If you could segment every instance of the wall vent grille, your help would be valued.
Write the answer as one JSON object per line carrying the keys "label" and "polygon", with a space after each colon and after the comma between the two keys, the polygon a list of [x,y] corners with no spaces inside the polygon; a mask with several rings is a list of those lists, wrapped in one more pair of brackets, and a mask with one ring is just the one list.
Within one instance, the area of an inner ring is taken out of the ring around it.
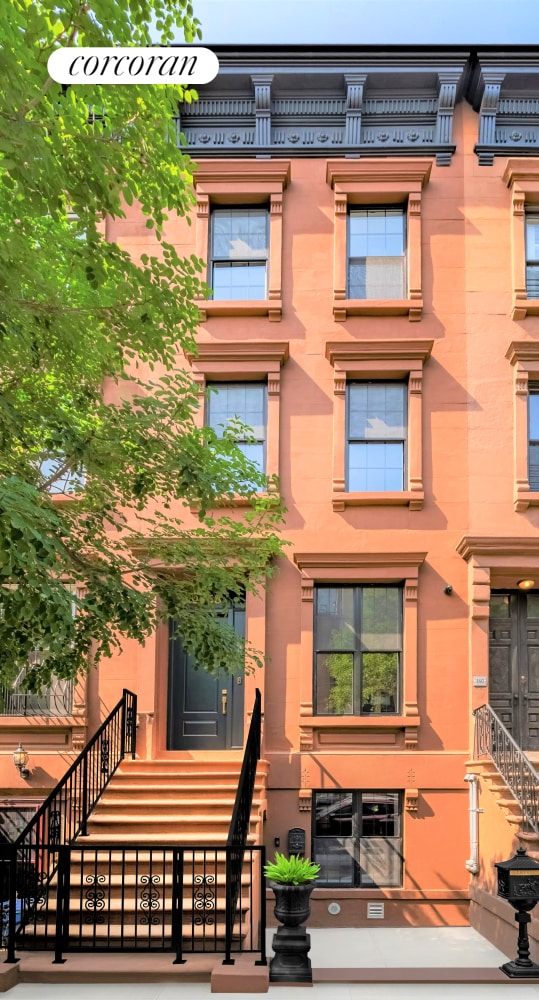
{"label": "wall vent grille", "polygon": [[367,919],[384,919],[384,903],[382,902],[380,903],[377,902],[373,903],[367,903]]}

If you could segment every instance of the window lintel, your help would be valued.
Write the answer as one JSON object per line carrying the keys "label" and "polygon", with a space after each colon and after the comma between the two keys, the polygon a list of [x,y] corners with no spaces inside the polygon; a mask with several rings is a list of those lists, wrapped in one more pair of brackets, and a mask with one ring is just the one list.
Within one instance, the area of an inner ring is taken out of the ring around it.
{"label": "window lintel", "polygon": [[326,177],[327,183],[337,192],[353,194],[359,184],[369,185],[370,189],[380,191],[381,195],[393,185],[401,185],[403,191],[420,191],[429,180],[433,161],[429,159],[414,159],[397,158],[393,159],[330,160],[327,164]]}
{"label": "window lintel", "polygon": [[383,362],[382,372],[386,373],[392,371],[405,373],[420,368],[429,358],[434,344],[432,340],[378,340],[374,341],[326,342],[326,357],[336,370],[348,373],[361,372],[368,372],[370,365],[374,370]]}

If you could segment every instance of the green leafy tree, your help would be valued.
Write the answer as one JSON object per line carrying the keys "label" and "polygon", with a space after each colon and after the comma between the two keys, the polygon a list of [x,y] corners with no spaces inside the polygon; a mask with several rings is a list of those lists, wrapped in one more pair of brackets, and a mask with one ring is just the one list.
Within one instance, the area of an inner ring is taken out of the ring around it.
{"label": "green leafy tree", "polygon": [[[60,86],[47,77],[47,58],[56,46],[149,45],[151,22],[165,45],[182,28],[187,42],[201,36],[188,0],[12,0],[0,22],[0,661],[0,681],[10,682],[39,650],[27,680],[32,689],[49,682],[50,676],[73,677],[88,663],[110,655],[126,636],[145,641],[160,617],[175,616],[187,647],[207,670],[237,670],[245,656],[240,639],[222,627],[214,607],[264,582],[268,561],[281,550],[275,528],[282,516],[275,483],[268,483],[235,447],[238,428],[228,428],[221,439],[210,429],[197,429],[193,417],[199,401],[193,383],[179,362],[184,350],[193,351],[198,312],[194,298],[204,293],[197,257],[182,259],[165,237],[168,213],[188,214],[193,201],[191,163],[177,144],[173,117],[179,102],[196,99],[196,92],[173,85]],[[136,261],[105,237],[106,219],[123,217],[125,205],[138,204],[156,250]],[[251,504],[246,511],[225,513],[216,500],[248,491]],[[66,484],[64,498],[50,495],[60,479]],[[185,517],[187,507],[198,509],[198,521]],[[248,663],[258,662],[256,651],[248,651]]]}

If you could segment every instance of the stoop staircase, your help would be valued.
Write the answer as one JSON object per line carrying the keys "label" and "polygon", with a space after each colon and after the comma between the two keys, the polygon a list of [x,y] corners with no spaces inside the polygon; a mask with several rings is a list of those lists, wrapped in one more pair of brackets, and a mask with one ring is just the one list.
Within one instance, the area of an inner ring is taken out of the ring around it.
{"label": "stoop staircase", "polygon": [[[241,769],[242,760],[226,759],[205,761],[201,753],[200,759],[173,760],[123,760],[89,818],[84,844],[91,846],[95,841],[127,846],[131,844],[226,845]],[[262,843],[262,829],[267,803],[267,763],[259,760],[253,798],[248,842],[256,845]]]}
{"label": "stoop staircase", "polygon": [[[145,761],[135,759],[136,698],[128,691],[15,843],[0,857],[4,896],[9,895],[8,926],[4,928],[9,961],[15,961],[15,949],[55,950],[55,961],[60,962],[64,951],[174,951],[178,963],[186,952],[224,953],[229,964],[232,952],[258,951],[265,963],[262,828],[266,810],[267,762],[260,761],[261,698],[258,690],[243,761],[228,755]],[[23,902],[20,926],[15,927],[16,896]]]}
{"label": "stoop staircase", "polygon": [[[490,706],[485,705],[475,710],[474,758],[466,764],[468,772],[477,787],[477,809],[471,808],[471,813],[483,814],[475,818],[475,858],[466,863],[472,875],[469,886],[470,908],[470,923],[479,932],[508,955],[515,954],[515,912],[508,902],[498,896],[495,862],[506,860],[513,855],[518,847],[524,847],[531,858],[539,861],[539,774],[532,759],[521,749]],[[539,961],[539,916],[532,912],[529,927],[531,956],[534,961]]]}

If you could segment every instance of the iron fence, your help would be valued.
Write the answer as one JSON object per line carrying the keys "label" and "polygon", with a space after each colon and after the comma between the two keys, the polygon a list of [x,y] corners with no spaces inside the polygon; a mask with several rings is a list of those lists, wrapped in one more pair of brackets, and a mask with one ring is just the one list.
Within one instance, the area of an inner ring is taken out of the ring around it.
{"label": "iron fence", "polygon": [[[6,844],[0,847],[0,873],[5,897],[3,933],[9,963],[16,961],[16,951],[54,951],[54,962],[61,963],[68,952],[172,952],[176,963],[184,963],[188,954],[205,953],[223,954],[227,963],[234,962],[233,955],[250,952],[259,953],[259,962],[266,965],[264,879],[265,847],[253,846],[244,849],[235,905],[227,892],[227,862],[234,848],[190,846],[140,846],[120,847],[103,844],[82,845],[80,841],[74,844],[44,845],[32,848]],[[46,871],[55,873],[48,881],[24,882],[19,873],[32,867],[37,871],[44,861]]]}

